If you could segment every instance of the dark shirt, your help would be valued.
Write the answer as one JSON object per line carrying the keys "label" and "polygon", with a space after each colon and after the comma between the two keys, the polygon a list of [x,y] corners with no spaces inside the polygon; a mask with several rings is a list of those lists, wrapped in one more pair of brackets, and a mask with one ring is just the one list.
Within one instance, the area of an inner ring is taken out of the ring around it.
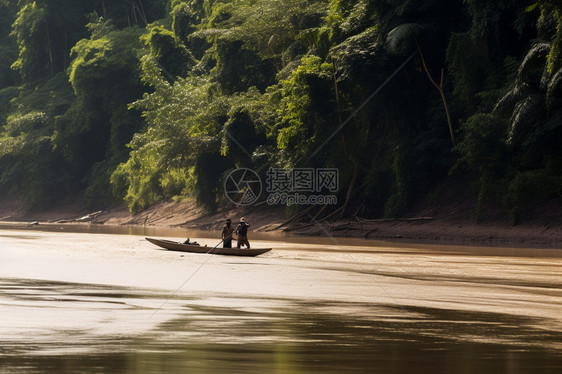
{"label": "dark shirt", "polygon": [[237,226],[236,233],[242,236],[247,236],[247,231],[249,226],[251,226],[248,223],[242,222]]}
{"label": "dark shirt", "polygon": [[231,239],[234,229],[232,226],[226,225],[223,227],[222,234],[222,238],[225,239]]}

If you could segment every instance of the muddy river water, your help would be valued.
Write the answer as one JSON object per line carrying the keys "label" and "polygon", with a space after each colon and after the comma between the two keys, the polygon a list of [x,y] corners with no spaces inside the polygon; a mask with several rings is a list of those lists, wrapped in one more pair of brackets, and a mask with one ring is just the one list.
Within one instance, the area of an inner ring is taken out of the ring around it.
{"label": "muddy river water", "polygon": [[273,251],[254,258],[193,254],[160,250],[143,238],[147,235],[182,240],[187,236],[211,247],[218,243],[216,233],[158,229],[41,225],[27,228],[2,223],[0,230],[0,373],[412,373],[562,373],[562,249],[536,249],[442,245],[313,238],[288,238],[250,234],[254,247],[273,247]]}

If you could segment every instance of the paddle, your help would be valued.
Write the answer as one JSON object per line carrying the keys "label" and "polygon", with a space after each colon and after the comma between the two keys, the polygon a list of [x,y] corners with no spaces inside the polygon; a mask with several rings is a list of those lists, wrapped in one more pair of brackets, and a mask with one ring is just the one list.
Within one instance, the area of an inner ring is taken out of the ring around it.
{"label": "paddle", "polygon": [[[197,274],[204,265],[209,261],[212,256],[207,256],[207,258],[204,262],[200,264],[198,268],[194,271],[189,276],[163,303],[150,315],[149,319],[150,319],[176,294],[191,278]],[[215,249],[226,239],[227,239],[232,236],[232,234],[227,237],[223,239],[216,245],[205,254],[209,254]]]}

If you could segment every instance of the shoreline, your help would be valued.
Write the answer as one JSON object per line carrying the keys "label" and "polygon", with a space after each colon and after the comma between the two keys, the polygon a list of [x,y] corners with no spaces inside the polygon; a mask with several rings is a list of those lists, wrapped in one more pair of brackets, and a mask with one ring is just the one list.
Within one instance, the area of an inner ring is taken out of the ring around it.
{"label": "shoreline", "polygon": [[137,214],[130,214],[125,206],[102,211],[88,212],[77,203],[39,212],[25,212],[13,202],[7,202],[0,205],[0,222],[19,222],[27,224],[56,223],[80,223],[124,226],[129,225],[207,230],[221,230],[226,218],[231,218],[235,223],[243,215],[252,225],[251,231],[259,232],[284,233],[295,236],[350,238],[359,238],[377,240],[396,240],[412,242],[441,243],[455,242],[470,245],[487,245],[491,246],[506,245],[538,247],[562,248],[562,222],[557,219],[549,219],[535,220],[514,226],[502,221],[490,221],[479,223],[461,216],[449,216],[435,212],[422,211],[417,216],[392,219],[366,219],[356,218],[352,220],[327,221],[311,223],[290,222],[290,217],[286,217],[284,208],[269,206],[240,207],[223,210],[213,214],[205,214],[193,201],[161,202]]}

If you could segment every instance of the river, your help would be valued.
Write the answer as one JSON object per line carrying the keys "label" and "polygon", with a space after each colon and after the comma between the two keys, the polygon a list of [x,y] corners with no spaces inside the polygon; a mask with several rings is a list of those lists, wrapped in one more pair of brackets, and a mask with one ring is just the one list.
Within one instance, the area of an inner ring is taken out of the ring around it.
{"label": "river", "polygon": [[193,254],[160,250],[143,238],[147,235],[182,240],[187,236],[209,246],[217,245],[216,233],[136,227],[38,225],[29,228],[0,224],[0,373],[404,373],[561,373],[562,365],[562,250],[425,244],[355,240],[288,237],[250,233],[253,247],[273,247],[273,251],[254,258]]}

